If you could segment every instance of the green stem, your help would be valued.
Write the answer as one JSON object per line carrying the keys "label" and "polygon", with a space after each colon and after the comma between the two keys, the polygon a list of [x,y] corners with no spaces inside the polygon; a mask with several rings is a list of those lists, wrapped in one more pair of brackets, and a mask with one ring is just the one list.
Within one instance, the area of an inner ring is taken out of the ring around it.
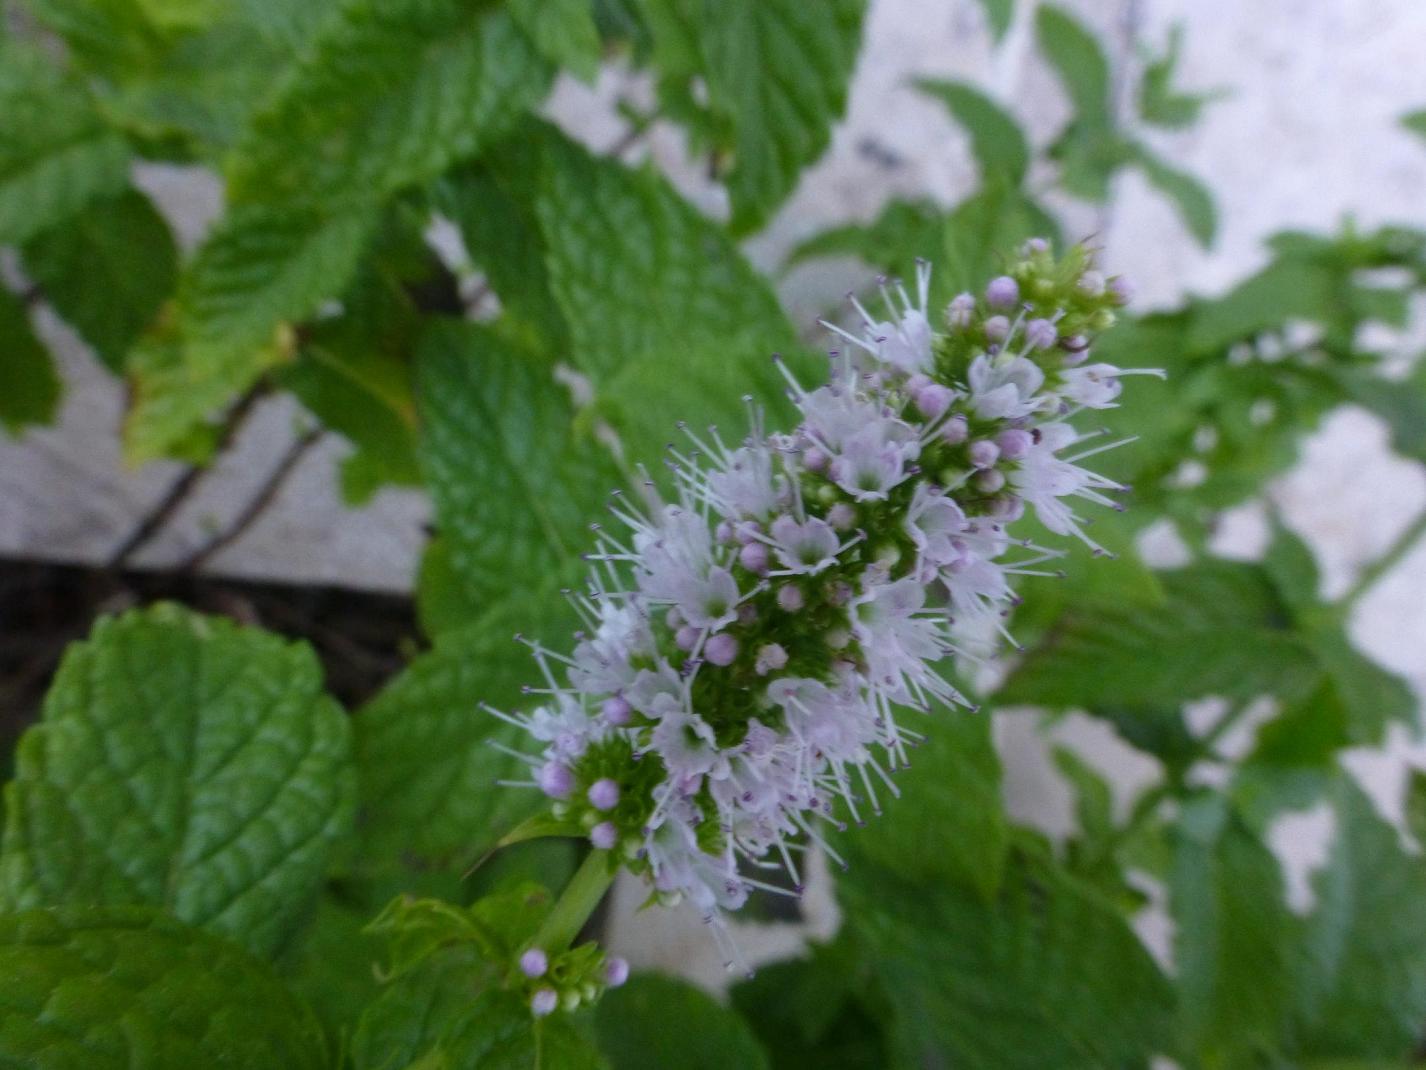
{"label": "green stem", "polygon": [[1408,554],[1426,531],[1426,512],[1422,512],[1403,532],[1383,556],[1363,569],[1357,581],[1338,604],[1343,612],[1349,609],[1379,580],[1398,565]]}
{"label": "green stem", "polygon": [[552,954],[565,950],[571,944],[611,885],[617,872],[607,850],[592,850],[562,893],[530,944]]}

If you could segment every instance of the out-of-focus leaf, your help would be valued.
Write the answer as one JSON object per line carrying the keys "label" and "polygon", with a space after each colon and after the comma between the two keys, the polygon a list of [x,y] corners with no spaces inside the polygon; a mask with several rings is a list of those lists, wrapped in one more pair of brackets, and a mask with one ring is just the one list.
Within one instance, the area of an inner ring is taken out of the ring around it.
{"label": "out-of-focus leaf", "polygon": [[1126,607],[1098,606],[1068,610],[1012,676],[999,700],[1061,706],[1156,708],[1175,705],[1191,697],[1214,694],[1245,700],[1266,692],[1294,697],[1308,691],[1322,671],[1310,648],[1290,630],[1285,611],[1265,577],[1252,567],[1214,562],[1163,575],[1169,599],[1161,606]]}
{"label": "out-of-focus leaf", "polygon": [[[911,753],[910,768],[896,776],[899,797],[887,800],[888,812],[872,819],[868,828],[833,840],[835,846],[847,845],[857,866],[863,860],[914,881],[932,884],[949,881],[975,889],[988,900],[996,894],[1008,847],[1009,830],[1000,796],[1000,764],[991,740],[989,716],[949,709],[937,715],[939,722],[925,729],[926,742]],[[869,810],[870,799],[861,803]]]}
{"label": "out-of-focus leaf", "polygon": [[175,245],[166,223],[143,194],[130,190],[114,200],[96,201],[66,222],[36,236],[23,247],[23,261],[27,273],[41,286],[45,299],[85,339],[112,370],[122,370],[127,351],[152,320],[173,289],[177,270]]}
{"label": "out-of-focus leaf", "polygon": [[797,1070],[812,1061],[831,1070],[880,1070],[887,1065],[882,1026],[862,996],[871,983],[870,964],[845,931],[831,944],[812,944],[808,956],[764,965],[751,977],[731,988],[732,1006],[742,1015],[770,1057],[771,1066],[779,1070]]}
{"label": "out-of-focus leaf", "polygon": [[1014,0],[981,0],[994,40],[998,43],[1008,30],[1013,19],[1014,11]]}
{"label": "out-of-focus leaf", "polygon": [[1345,777],[1339,779],[1335,808],[1338,830],[1326,867],[1315,876],[1316,907],[1302,928],[1290,1054],[1312,1057],[1406,1059],[1419,1039],[1426,1008],[1426,862],[1401,850],[1396,831],[1378,816],[1368,798]]}
{"label": "out-of-focus leaf", "polygon": [[45,702],[43,717],[21,740],[15,779],[7,788],[4,852],[0,857],[0,896],[9,910],[39,906],[153,904],[183,920],[232,937],[260,953],[271,953],[284,940],[319,883],[335,845],[349,834],[354,789],[347,717],[322,690],[321,670],[310,648],[164,604],[98,622],[89,641],[70,647]]}
{"label": "out-of-focus leaf", "polygon": [[898,1065],[1039,1068],[1050,1066],[1137,1065],[1170,1046],[1173,999],[1170,986],[1118,912],[1099,894],[1047,862],[1013,851],[998,898],[989,904],[973,890],[951,884],[930,885],[908,882],[894,872],[863,864],[839,879],[838,890],[848,924],[870,960],[892,1008],[891,1035]]}
{"label": "out-of-focus leaf", "polygon": [[918,258],[932,261],[939,254],[941,221],[945,212],[931,201],[891,200],[875,221],[864,224],[846,224],[823,231],[797,245],[788,256],[787,264],[791,266],[812,259],[841,255],[854,256],[871,266],[907,278],[914,278],[914,263]]}
{"label": "out-of-focus leaf", "polygon": [[506,13],[466,0],[343,0],[332,17],[323,22],[292,73],[254,120],[228,165],[229,191],[234,200],[321,205],[330,210],[354,199],[365,200],[430,179],[510,130],[547,91],[552,71]]}
{"label": "out-of-focus leaf", "polygon": [[1426,361],[1421,361],[1404,381],[1387,380],[1363,368],[1355,367],[1341,369],[1341,377],[1350,398],[1368,409],[1386,422],[1390,430],[1392,447],[1406,457],[1426,463]]}
{"label": "out-of-focus leaf", "polygon": [[1227,95],[1223,89],[1199,93],[1185,93],[1174,89],[1173,82],[1182,48],[1183,28],[1181,22],[1170,29],[1166,51],[1149,62],[1145,67],[1139,92],[1139,114],[1144,121],[1163,127],[1179,129],[1189,126],[1196,122],[1205,106]]}
{"label": "out-of-focus leaf", "polygon": [[20,244],[68,219],[94,201],[116,196],[127,186],[130,153],[122,138],[106,126],[82,84],[62,77],[48,57],[8,40],[0,43],[0,148],[0,244]]}
{"label": "out-of-focus leaf", "polygon": [[1024,135],[1015,119],[997,103],[976,88],[964,83],[927,79],[916,81],[916,88],[945,105],[970,138],[973,153],[979,165],[983,181],[996,178],[1018,188],[1023,182],[1029,161],[1029,148]]}
{"label": "out-of-focus leaf", "polygon": [[1175,826],[1173,865],[1169,882],[1175,929],[1175,960],[1178,974],[1179,1018],[1185,1050],[1195,1053],[1207,1065],[1247,1065],[1255,1057],[1277,1050],[1282,1021],[1291,998],[1290,923],[1278,864],[1270,851],[1240,820],[1222,796],[1203,795],[1187,803]]}
{"label": "out-of-focus leaf", "polygon": [[126,458],[134,465],[166,454],[212,412],[256,381],[266,369],[290,356],[290,324],[312,314],[324,299],[338,295],[349,282],[376,219],[369,208],[332,216],[308,210],[246,206],[232,210],[205,243],[181,279],[174,339],[177,357],[152,363],[140,362],[135,369],[135,404],[125,429]]}
{"label": "out-of-focus leaf", "polygon": [[600,1001],[595,1021],[599,1045],[613,1070],[722,1070],[733,1067],[768,1070],[768,1057],[742,1019],[690,984],[655,974],[634,977],[624,986],[607,993]]}
{"label": "out-of-focus leaf", "polygon": [[507,7],[511,17],[519,28],[527,34],[541,55],[555,65],[566,67],[585,81],[592,81],[598,70],[601,46],[591,0],[510,0]]}
{"label": "out-of-focus leaf", "polygon": [[1181,217],[1200,245],[1206,248],[1213,244],[1217,226],[1217,217],[1212,195],[1200,181],[1187,173],[1170,166],[1140,143],[1133,146],[1134,159],[1150,183],[1173,201]]}
{"label": "out-of-focus leaf", "polygon": [[34,335],[27,309],[19,298],[0,285],[0,424],[10,433],[17,433],[26,426],[47,424],[53,420],[62,391],[62,384],[46,350]]}
{"label": "out-of-focus leaf", "polygon": [[1399,120],[1403,128],[1426,139],[1426,109],[1404,113]]}
{"label": "out-of-focus leaf", "polygon": [[268,967],[230,941],[190,927],[166,915],[141,907],[71,907],[0,916],[0,976],[5,977],[5,1013],[0,1018],[0,1063],[11,1066],[127,1070],[139,1066],[162,1070],[189,1070],[196,1067],[281,1067],[293,1070],[318,1070],[331,1064],[319,1024],[310,1010],[288,991]]}
{"label": "out-of-focus leaf", "polygon": [[1036,35],[1040,50],[1056,70],[1073,104],[1076,122],[1086,126],[1107,129],[1113,128],[1111,101],[1111,80],[1109,64],[1097,40],[1078,20],[1059,7],[1046,4],[1036,10]]}
{"label": "out-of-focus leaf", "polygon": [[933,259],[936,269],[932,279],[938,294],[974,289],[995,274],[1008,250],[1013,250],[1030,237],[1040,237],[1059,243],[1059,227],[1053,219],[1032,197],[999,181],[986,184],[982,189],[956,206],[945,219],[942,232],[943,244],[938,256]]}
{"label": "out-of-focus leaf", "polygon": [[831,127],[845,109],[848,84],[857,55],[866,0],[823,0],[811,4],[798,0],[695,0],[710,106],[730,119],[735,160],[727,181],[733,208],[731,226],[736,233],[753,230],[791,193],[802,169],[817,159],[829,144]]}
{"label": "out-of-focus leaf", "polygon": [[530,170],[540,165],[509,148],[489,166],[469,166],[445,176],[436,186],[435,203],[459,228],[468,252],[499,298],[502,312],[498,325],[501,333],[546,354],[563,354],[568,350],[569,329],[552,292],[546,261],[546,244],[527,189]]}

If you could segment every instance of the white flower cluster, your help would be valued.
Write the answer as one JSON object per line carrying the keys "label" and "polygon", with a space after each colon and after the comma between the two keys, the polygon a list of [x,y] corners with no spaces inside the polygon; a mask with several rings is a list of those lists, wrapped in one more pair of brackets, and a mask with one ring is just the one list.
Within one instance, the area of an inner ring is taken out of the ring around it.
{"label": "white flower cluster", "polygon": [[1084,537],[1075,500],[1111,505],[1116,484],[1079,464],[1102,447],[1071,424],[1078,412],[1115,405],[1123,370],[1088,360],[1091,333],[1110,325],[1126,291],[1092,269],[1082,249],[1056,261],[1043,242],[1031,242],[1008,274],[949,303],[945,333],[933,332],[927,313],[929,269],[919,269],[914,302],[900,286],[886,295],[885,320],[856,305],[862,328],[832,360],[830,383],[809,391],[786,373],[802,423],[790,434],[765,434],[755,411],[749,437],[729,447],[714,428],[671,453],[677,500],[659,500],[650,481],[641,501],[615,497],[621,532],[601,530],[588,590],[575,598],[586,624],[571,658],[536,646],[547,702],[532,713],[498,715],[525,728],[542,748],[529,762],[556,815],[648,880],[663,900],[687,897],[712,921],[741,906],[754,886],[789,891],[752,874],[785,867],[794,893],[801,890],[796,854],[811,841],[824,844],[818,822],[875,811],[917,734],[906,726],[907,712],[967,702],[942,673],[964,627],[997,628],[1014,599],[1010,581],[1057,553],[1011,538],[1005,528],[1030,506],[1050,531]]}

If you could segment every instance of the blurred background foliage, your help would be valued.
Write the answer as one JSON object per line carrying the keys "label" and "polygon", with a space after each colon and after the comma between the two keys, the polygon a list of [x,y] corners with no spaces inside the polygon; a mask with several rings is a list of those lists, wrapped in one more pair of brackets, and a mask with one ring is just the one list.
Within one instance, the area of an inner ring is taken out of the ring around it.
{"label": "blurred background foliage", "polygon": [[[474,967],[452,953],[385,990],[370,969],[382,948],[360,928],[397,891],[466,902],[523,878],[559,886],[580,852],[565,840],[523,844],[468,872],[535,802],[493,784],[510,773],[498,724],[476,704],[514,705],[531,668],[512,631],[560,643],[572,628],[557,591],[577,579],[588,524],[640,461],[655,467],[675,418],[740,427],[745,393],[780,417],[784,403],[768,354],[815,359],[737,243],[766,223],[829,144],[859,52],[863,0],[11,0],[0,55],[0,243],[14,252],[0,296],[0,421],[11,434],[53,419],[63,386],[30,322],[42,304],[68,323],[126,388],[125,458],[211,464],[255,392],[291,391],[317,422],[351,441],[340,490],[352,504],[393,483],[427,488],[437,525],[415,585],[426,649],[347,721],[334,718],[305,648],[166,606],[107,623],[70,655],[16,760],[0,872],[0,904],[50,912],[0,923],[0,976],[24,977],[0,1018],[0,1059],[18,1065],[110,1065],[42,1060],[80,1036],[106,1053],[132,1051],[115,1031],[134,996],[105,988],[50,1035],[24,1018],[58,987],[110,968],[83,954],[86,926],[108,926],[113,969],[161,978],[184,1021],[238,1002],[294,1050],[353,1066],[896,1067],[1203,1066],[1389,1067],[1410,1063],[1426,1026],[1426,779],[1409,784],[1410,847],[1340,768],[1340,753],[1419,722],[1413,693],[1353,648],[1343,629],[1352,605],[1421,535],[1421,521],[1343,598],[1324,604],[1311,552],[1280,522],[1261,562],[1215,560],[1206,545],[1223,510],[1259,497],[1327,411],[1351,401],[1385,419],[1399,454],[1426,464],[1426,364],[1401,373],[1371,327],[1404,328],[1426,284],[1426,233],[1411,227],[1277,235],[1267,266],[1223,296],[1124,320],[1098,351],[1116,365],[1164,367],[1167,380],[1135,379],[1106,426],[1130,444],[1103,456],[1103,471],[1133,486],[1131,508],[1093,529],[1113,558],[1072,554],[1061,578],[1029,581],[1012,629],[1023,648],[978,677],[992,704],[1089,713],[1158,765],[1161,777],[1121,816],[1103,777],[1066,749],[1055,760],[1074,789],[1077,833],[1057,844],[1006,815],[988,715],[938,718],[887,815],[837,841],[851,865],[833,878],[845,921],[837,938],[735,985],[726,1005],[671,977],[641,976],[564,1032],[532,1033],[524,1008],[470,988]],[[894,199],[872,223],[839,225],[798,245],[787,264],[847,254],[896,276],[932,260],[936,304],[986,278],[1025,237],[1065,238],[1036,174],[1072,198],[1104,202],[1119,171],[1138,168],[1204,245],[1218,228],[1210,191],[1146,147],[1144,128],[1190,126],[1218,95],[1177,86],[1178,37],[1147,59],[1128,115],[1112,104],[1109,65],[1096,38],[1064,9],[1039,5],[1034,39],[1061,82],[1071,118],[1049,144],[1031,144],[1010,103],[965,82],[918,83],[968,134],[980,181],[957,205]],[[600,152],[541,118],[540,108],[560,72],[590,80],[612,55],[651,73],[655,107],[626,106],[626,137]],[[132,802],[194,783],[218,794],[270,780],[272,790],[231,830],[252,873],[183,859],[192,792],[135,828]],[[224,178],[224,215],[188,256],[132,173],[138,161],[204,165]],[[653,122],[676,123],[727,190],[726,218],[702,215],[655,169],[622,161]],[[1292,905],[1268,836],[1279,816],[1325,804],[1337,829],[1308,910]],[[247,680],[275,751],[213,783],[203,731],[233,716],[213,678]],[[213,985],[179,983],[211,936],[237,937],[249,954]],[[1169,523],[1190,552],[1181,568],[1151,569],[1136,548],[1144,528]],[[1132,924],[1149,907],[1173,918],[1172,967],[1149,954]],[[1206,733],[1185,718],[1184,703],[1211,695],[1223,709]],[[178,757],[150,745],[167,728],[200,741]],[[984,0],[997,36],[1010,24],[1012,0]],[[435,219],[459,232],[458,254],[431,239]],[[1230,760],[1219,745],[1247,725],[1252,741]],[[248,843],[258,817],[292,835]],[[83,846],[107,841],[128,849],[94,861]]]}

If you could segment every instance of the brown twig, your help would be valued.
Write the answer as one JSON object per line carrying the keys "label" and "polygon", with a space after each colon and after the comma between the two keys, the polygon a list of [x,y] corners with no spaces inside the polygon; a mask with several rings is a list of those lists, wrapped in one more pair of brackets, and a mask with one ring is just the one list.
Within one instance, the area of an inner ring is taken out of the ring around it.
{"label": "brown twig", "polygon": [[273,500],[303,457],[321,438],[325,432],[322,428],[314,428],[301,435],[289,448],[258,491],[225,531],[219,533],[199,548],[178,566],[180,572],[195,571],[217,553],[240,538]]}
{"label": "brown twig", "polygon": [[[159,532],[186,501],[209,468],[191,464],[173,483],[154,509],[150,511],[111,555],[106,566],[111,572],[121,569],[133,555]],[[265,390],[264,384],[257,384],[246,393],[233,405],[226,418],[214,451],[215,458],[225,451]]]}

